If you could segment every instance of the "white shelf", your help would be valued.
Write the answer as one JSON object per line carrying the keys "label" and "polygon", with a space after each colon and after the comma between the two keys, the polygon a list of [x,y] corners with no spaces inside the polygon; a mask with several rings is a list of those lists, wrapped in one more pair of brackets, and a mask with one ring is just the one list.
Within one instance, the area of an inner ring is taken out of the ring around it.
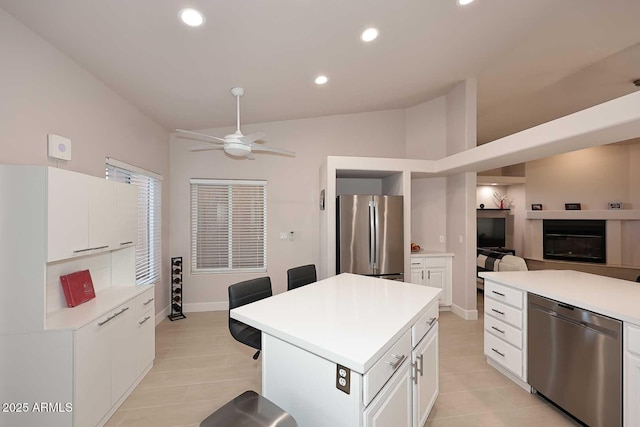
{"label": "white shelf", "polygon": [[626,210],[545,210],[537,211],[527,210],[526,219],[582,219],[605,220],[640,220],[640,210]]}

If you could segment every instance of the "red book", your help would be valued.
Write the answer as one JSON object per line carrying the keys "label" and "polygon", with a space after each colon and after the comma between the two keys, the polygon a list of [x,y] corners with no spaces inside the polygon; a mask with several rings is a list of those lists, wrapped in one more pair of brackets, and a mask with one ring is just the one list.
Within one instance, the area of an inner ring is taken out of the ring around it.
{"label": "red book", "polygon": [[74,307],[94,298],[95,298],[95,293],[91,277],[89,270],[82,270],[66,275],[60,276],[62,286],[68,307]]}

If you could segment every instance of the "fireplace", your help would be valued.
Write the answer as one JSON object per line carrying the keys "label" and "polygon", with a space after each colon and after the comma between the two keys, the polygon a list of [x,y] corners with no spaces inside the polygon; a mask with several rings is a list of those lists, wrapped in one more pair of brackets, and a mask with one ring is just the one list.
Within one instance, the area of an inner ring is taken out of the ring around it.
{"label": "fireplace", "polygon": [[606,263],[606,220],[543,220],[543,258],[548,259],[560,260],[595,263]]}

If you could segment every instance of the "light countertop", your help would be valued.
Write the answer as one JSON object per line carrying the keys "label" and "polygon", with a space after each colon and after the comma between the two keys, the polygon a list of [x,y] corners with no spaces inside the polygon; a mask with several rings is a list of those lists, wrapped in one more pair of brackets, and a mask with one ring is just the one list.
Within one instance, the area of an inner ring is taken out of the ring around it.
{"label": "light countertop", "polygon": [[257,328],[268,334],[336,363],[341,364],[361,374],[365,373],[420,317],[431,303],[436,303],[441,290],[437,288],[352,274],[345,273],[289,291],[231,310],[231,317]]}
{"label": "light countertop", "polygon": [[620,320],[640,325],[640,283],[570,270],[539,270],[530,271],[480,272],[479,276],[489,280],[582,308]]}
{"label": "light countertop", "polygon": [[440,252],[426,251],[421,250],[416,252],[411,252],[411,256],[414,257],[453,257],[455,253],[442,253]]}

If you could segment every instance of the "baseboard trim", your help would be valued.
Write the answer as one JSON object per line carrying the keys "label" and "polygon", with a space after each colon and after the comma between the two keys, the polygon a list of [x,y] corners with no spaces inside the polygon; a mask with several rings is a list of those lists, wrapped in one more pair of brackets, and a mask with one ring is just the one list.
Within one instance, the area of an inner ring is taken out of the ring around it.
{"label": "baseboard trim", "polygon": [[183,312],[187,313],[190,312],[197,312],[220,311],[224,311],[228,310],[228,302],[210,302],[208,303],[188,303],[183,304]]}
{"label": "baseboard trim", "polygon": [[162,322],[163,320],[167,318],[170,313],[170,307],[168,306],[166,306],[160,313],[156,314],[155,319],[155,324],[156,326]]}
{"label": "baseboard trim", "polygon": [[451,307],[452,312],[465,320],[477,320],[478,318],[478,311],[476,310],[466,310],[459,306],[455,304],[454,303]]}

